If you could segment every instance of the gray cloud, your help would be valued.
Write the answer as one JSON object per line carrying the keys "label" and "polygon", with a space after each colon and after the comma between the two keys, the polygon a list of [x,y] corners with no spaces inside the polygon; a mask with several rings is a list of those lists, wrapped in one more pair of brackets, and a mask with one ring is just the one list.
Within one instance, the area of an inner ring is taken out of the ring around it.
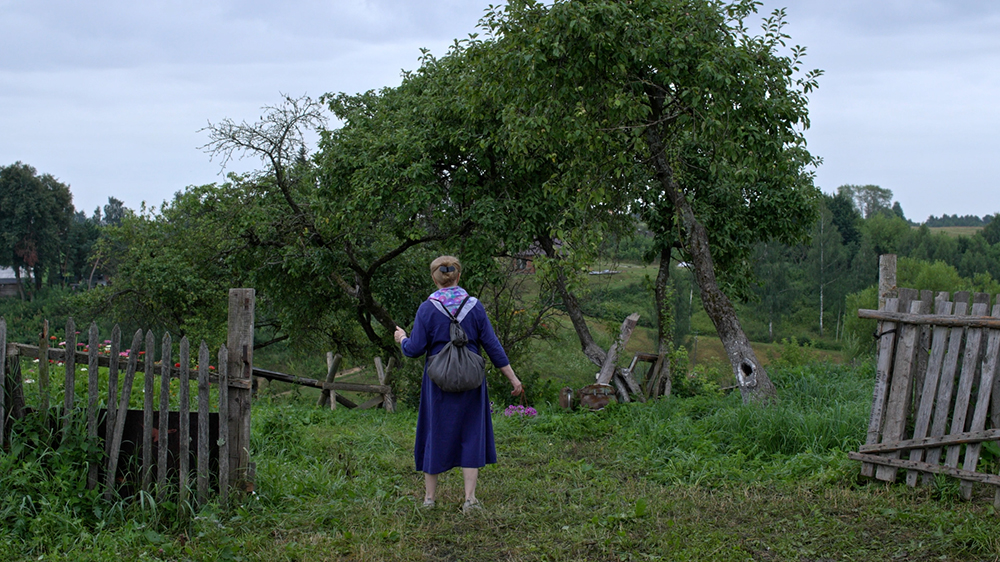
{"label": "gray cloud", "polygon": [[[354,92],[398,84],[401,69],[415,69],[422,46],[442,55],[452,41],[474,32],[487,4],[457,0],[292,0],[288,2],[213,0],[71,2],[67,0],[0,1],[0,165],[22,160],[71,184],[78,208],[89,211],[113,195],[135,208],[143,200],[157,204],[187,185],[219,181],[219,167],[197,148],[207,139],[197,131],[210,120],[258,118],[260,106],[278,102],[280,93],[319,95],[326,92]],[[1000,95],[1000,4],[993,1],[870,0],[864,1],[767,0],[761,13],[787,5],[789,43],[808,46],[805,68],[824,68],[819,89],[810,96],[812,127],[806,134],[812,151],[825,159],[817,174],[817,184],[828,192],[845,183],[875,183],[892,189],[909,217],[921,220],[930,214],[1000,212],[997,186],[1000,113],[995,102]],[[235,170],[251,169],[256,162],[237,162]]]}

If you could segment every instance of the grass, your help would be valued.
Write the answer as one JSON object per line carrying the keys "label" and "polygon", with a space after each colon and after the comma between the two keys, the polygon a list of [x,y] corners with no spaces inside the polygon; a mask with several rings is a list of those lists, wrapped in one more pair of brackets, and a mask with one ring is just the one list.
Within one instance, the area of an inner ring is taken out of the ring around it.
{"label": "grass", "polygon": [[996,560],[1000,554],[1000,523],[991,508],[992,491],[979,486],[972,502],[958,502],[957,486],[943,479],[932,486],[917,489],[871,483],[858,478],[859,465],[845,458],[864,436],[871,388],[870,365],[863,368],[812,363],[772,369],[782,399],[772,407],[744,407],[735,394],[712,393],[645,404],[616,405],[598,413],[565,412],[540,403],[537,418],[494,418],[500,463],[483,469],[478,494],[487,509],[479,515],[461,515],[461,475],[454,470],[442,476],[437,510],[421,510],[422,478],[411,466],[415,412],[319,410],[306,400],[263,399],[255,405],[252,446],[257,468],[257,490],[228,509],[208,506],[186,519],[168,518],[148,505],[93,503],[104,511],[99,515],[77,503],[71,512],[54,500],[25,515],[14,508],[25,473],[0,465],[0,560],[108,560],[112,559],[313,561],[318,560],[516,560]]}
{"label": "grass", "polygon": [[983,229],[981,226],[952,226],[950,227],[930,227],[929,230],[933,233],[944,233],[952,237],[957,237],[961,236],[970,237]]}

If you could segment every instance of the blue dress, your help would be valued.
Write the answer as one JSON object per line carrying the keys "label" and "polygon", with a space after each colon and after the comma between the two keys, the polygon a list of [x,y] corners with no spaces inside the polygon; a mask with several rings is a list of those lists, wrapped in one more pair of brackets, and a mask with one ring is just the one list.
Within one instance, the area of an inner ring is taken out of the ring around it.
{"label": "blue dress", "polygon": [[[496,462],[496,455],[487,384],[477,389],[454,393],[442,391],[427,375],[425,362],[418,416],[414,454],[416,470],[435,475],[455,467],[479,468]],[[450,318],[428,299],[419,307],[410,336],[402,342],[402,353],[408,357],[436,354],[450,339]],[[458,320],[468,337],[470,348],[477,352],[484,351],[497,368],[509,365],[509,360],[494,332],[483,305],[471,296]]]}

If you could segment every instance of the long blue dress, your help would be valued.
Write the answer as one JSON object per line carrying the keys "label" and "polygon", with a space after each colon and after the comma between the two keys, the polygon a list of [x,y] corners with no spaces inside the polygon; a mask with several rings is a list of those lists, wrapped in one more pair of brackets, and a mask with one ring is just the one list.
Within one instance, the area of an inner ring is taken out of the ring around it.
{"label": "long blue dress", "polygon": [[[477,389],[454,393],[442,391],[427,375],[425,361],[414,451],[416,470],[435,475],[455,467],[479,468],[496,462],[496,455],[487,384]],[[419,307],[410,336],[402,341],[402,351],[408,358],[436,354],[450,339],[450,318],[430,300],[426,300]],[[478,353],[483,350],[498,369],[510,364],[508,358],[495,334],[484,308],[474,297],[470,297],[459,317],[460,324],[467,335],[471,349]]]}

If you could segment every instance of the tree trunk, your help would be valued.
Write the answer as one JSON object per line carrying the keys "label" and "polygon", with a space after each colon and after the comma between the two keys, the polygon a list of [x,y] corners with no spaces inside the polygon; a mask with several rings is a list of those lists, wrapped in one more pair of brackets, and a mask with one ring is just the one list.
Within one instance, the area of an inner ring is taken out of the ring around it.
{"label": "tree trunk", "polygon": [[650,148],[656,177],[663,191],[679,212],[684,236],[684,246],[690,257],[701,293],[703,305],[721,339],[733,369],[744,403],[770,401],[776,394],[775,388],[756,356],[741,326],[732,303],[720,289],[716,280],[707,231],[697,218],[690,204],[674,178],[673,170],[667,159],[663,143],[658,131],[653,125],[646,129],[646,137]]}
{"label": "tree trunk", "polygon": [[649,379],[655,382],[656,388],[650,388],[651,395],[655,397],[661,394],[660,387],[663,387],[662,395],[666,397],[670,395],[672,387],[671,358],[669,354],[673,351],[673,337],[672,330],[674,326],[673,291],[669,290],[671,255],[671,247],[661,248],[659,268],[654,288],[657,316],[657,352],[661,358],[649,371]]}
{"label": "tree trunk", "polygon": [[20,298],[23,302],[26,300],[24,291],[23,287],[23,283],[20,272],[20,267],[15,265],[14,267],[15,277],[17,282],[17,286]]}
{"label": "tree trunk", "polygon": [[[580,341],[583,353],[597,366],[603,365],[606,355],[605,351],[595,343],[587,325],[583,313],[575,296],[568,290],[566,277],[561,268],[557,267],[556,286]],[[541,235],[536,238],[549,259],[557,259],[556,253],[553,241],[548,235]]]}

